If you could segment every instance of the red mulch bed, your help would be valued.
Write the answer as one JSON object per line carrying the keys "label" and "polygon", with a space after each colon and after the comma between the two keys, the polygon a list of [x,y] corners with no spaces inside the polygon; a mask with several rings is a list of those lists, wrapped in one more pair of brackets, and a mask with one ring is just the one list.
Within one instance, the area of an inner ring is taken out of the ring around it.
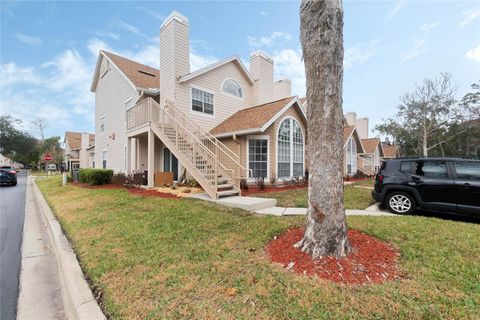
{"label": "red mulch bed", "polygon": [[294,247],[294,244],[302,239],[304,232],[304,228],[288,229],[284,234],[271,241],[267,246],[266,250],[271,260],[281,264],[286,268],[292,262],[294,262],[293,268],[289,270],[299,274],[311,276],[316,276],[320,278],[344,284],[358,284],[381,283],[387,280],[395,280],[403,277],[397,267],[397,259],[399,255],[398,251],[389,244],[381,241],[370,236],[355,230],[349,230],[348,233],[349,240],[353,250],[346,258],[338,259],[331,257],[322,258],[318,260],[313,260],[309,254],[305,253]]}
{"label": "red mulch bed", "polygon": [[168,193],[159,192],[154,190],[147,190],[145,189],[132,187],[128,188],[113,184],[109,184],[93,186],[88,184],[77,182],[73,182],[73,184],[77,186],[82,188],[95,189],[124,189],[128,190],[129,193],[141,196],[151,196],[163,198],[169,198],[176,199],[181,198],[176,195]]}
{"label": "red mulch bed", "polygon": [[254,194],[268,193],[273,192],[278,192],[291,190],[302,189],[306,188],[309,186],[306,184],[302,184],[300,185],[296,185],[276,186],[267,186],[262,190],[261,190],[256,186],[249,186],[248,190],[246,191],[242,190],[242,196],[246,196]]}

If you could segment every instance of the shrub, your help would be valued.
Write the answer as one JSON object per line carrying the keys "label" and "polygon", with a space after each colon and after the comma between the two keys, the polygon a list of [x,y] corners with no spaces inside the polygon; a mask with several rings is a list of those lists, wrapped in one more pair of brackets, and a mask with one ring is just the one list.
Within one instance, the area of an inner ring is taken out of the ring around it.
{"label": "shrub", "polygon": [[270,177],[270,183],[272,187],[276,185],[275,184],[277,183],[277,178],[275,174],[276,173],[272,171]]}
{"label": "shrub", "polygon": [[264,177],[259,177],[255,178],[255,181],[259,190],[264,190],[265,188],[265,181]]}
{"label": "shrub", "polygon": [[111,179],[111,183],[117,185],[122,186],[126,185],[129,179],[128,175],[127,175],[123,173],[116,173],[115,175],[114,173]]}
{"label": "shrub", "polygon": [[79,181],[83,183],[86,183],[92,185],[101,185],[105,184],[110,183],[113,175],[113,170],[97,169],[80,169],[79,174]]}
{"label": "shrub", "polygon": [[245,179],[241,179],[240,182],[240,189],[243,191],[248,191],[249,187],[248,188],[247,180]]}

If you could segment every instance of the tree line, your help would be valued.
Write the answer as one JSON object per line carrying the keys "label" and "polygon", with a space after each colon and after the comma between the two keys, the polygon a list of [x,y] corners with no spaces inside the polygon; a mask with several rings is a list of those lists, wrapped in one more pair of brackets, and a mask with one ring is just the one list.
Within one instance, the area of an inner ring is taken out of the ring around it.
{"label": "tree line", "polygon": [[422,83],[416,84],[413,90],[401,96],[399,105],[395,117],[384,120],[384,124],[376,125],[375,130],[382,134],[393,137],[394,141],[400,148],[401,156],[454,156],[480,158],[480,81],[471,85],[471,92],[467,93],[462,99],[456,100],[455,95],[457,87],[452,84],[452,76],[448,73],[443,73],[437,77],[424,79]]}
{"label": "tree line", "polygon": [[39,168],[46,162],[43,159],[44,154],[51,154],[53,159],[49,162],[61,165],[62,159],[62,151],[60,143],[60,137],[56,135],[45,139],[45,130],[48,125],[47,121],[42,118],[37,118],[30,123],[37,132],[41,139],[34,138],[30,133],[23,129],[23,124],[21,120],[16,118],[11,115],[2,115],[0,118],[0,153],[15,162],[18,162],[26,167]]}

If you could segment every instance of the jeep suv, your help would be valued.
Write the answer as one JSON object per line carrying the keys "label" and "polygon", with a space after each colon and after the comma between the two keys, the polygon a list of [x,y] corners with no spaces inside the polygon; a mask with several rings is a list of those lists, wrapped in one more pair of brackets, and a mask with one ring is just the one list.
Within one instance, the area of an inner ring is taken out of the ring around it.
{"label": "jeep suv", "polygon": [[383,162],[376,176],[374,190],[371,194],[375,200],[383,204],[392,212],[398,214],[410,214],[417,208],[428,211],[445,212],[466,215],[480,216],[480,161],[454,158],[398,158]]}

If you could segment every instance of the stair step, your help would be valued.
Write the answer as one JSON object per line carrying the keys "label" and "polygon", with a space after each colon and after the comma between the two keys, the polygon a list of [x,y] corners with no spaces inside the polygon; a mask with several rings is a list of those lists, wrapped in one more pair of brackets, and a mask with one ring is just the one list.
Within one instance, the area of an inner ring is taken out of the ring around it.
{"label": "stair step", "polygon": [[237,195],[240,193],[236,190],[227,190],[225,191],[221,191],[217,193],[219,198],[223,197]]}
{"label": "stair step", "polygon": [[232,188],[235,186],[232,184],[227,183],[223,184],[217,184],[217,190],[220,189],[225,189]]}

